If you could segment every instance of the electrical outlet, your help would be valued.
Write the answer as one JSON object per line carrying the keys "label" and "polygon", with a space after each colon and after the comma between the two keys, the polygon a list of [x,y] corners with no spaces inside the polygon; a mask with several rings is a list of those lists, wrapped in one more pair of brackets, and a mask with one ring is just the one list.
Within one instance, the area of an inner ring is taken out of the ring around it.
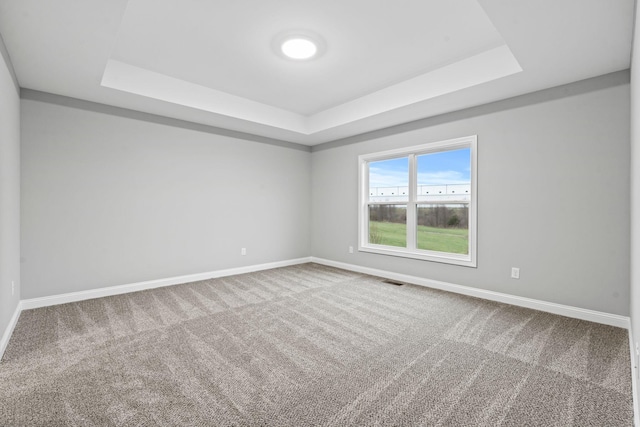
{"label": "electrical outlet", "polygon": [[354,253],[354,249],[353,246],[349,246],[348,249],[349,253],[353,254]]}
{"label": "electrical outlet", "polygon": [[246,248],[241,248],[241,255],[244,256],[248,253],[247,252]]}
{"label": "electrical outlet", "polygon": [[13,280],[11,283],[11,287],[12,297],[15,293],[15,284]]}
{"label": "electrical outlet", "polygon": [[518,279],[519,279],[520,275],[520,269],[516,267],[512,267],[511,272],[511,278]]}

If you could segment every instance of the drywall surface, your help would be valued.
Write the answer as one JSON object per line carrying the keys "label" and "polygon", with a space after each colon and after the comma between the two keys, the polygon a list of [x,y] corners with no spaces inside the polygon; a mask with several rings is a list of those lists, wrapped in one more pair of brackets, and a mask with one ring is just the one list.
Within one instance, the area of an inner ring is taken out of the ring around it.
{"label": "drywall surface", "polygon": [[[285,260],[309,256],[310,155],[308,151],[261,143],[68,106],[22,98],[22,204],[23,298],[32,298]],[[241,248],[246,248],[246,255],[241,255]]]}
{"label": "drywall surface", "polygon": [[[630,303],[631,328],[635,345],[640,345],[640,41],[637,37],[638,33],[636,31],[633,46],[631,70],[631,184],[631,262],[631,281],[630,290],[631,294]],[[640,22],[640,9],[636,6],[635,25],[636,30]],[[634,358],[637,365],[638,356]],[[637,399],[640,400],[640,393]],[[640,367],[636,371],[636,375]]]}
{"label": "drywall surface", "polygon": [[[0,49],[2,53],[0,57],[0,206],[0,338],[6,332],[20,299],[20,115],[20,109],[19,90],[12,76],[11,64],[0,37]],[[12,281],[15,287],[12,293]]]}
{"label": "drywall surface", "polygon": [[[629,76],[626,71],[456,113],[400,127],[376,132],[347,141],[315,147],[312,156],[312,254],[316,257],[588,309],[619,315],[629,315]],[[478,135],[478,267],[474,268],[367,253],[358,252],[358,155],[460,137]],[[520,267],[520,280],[510,279],[511,267]],[[348,245],[356,248],[355,254],[348,253]]]}

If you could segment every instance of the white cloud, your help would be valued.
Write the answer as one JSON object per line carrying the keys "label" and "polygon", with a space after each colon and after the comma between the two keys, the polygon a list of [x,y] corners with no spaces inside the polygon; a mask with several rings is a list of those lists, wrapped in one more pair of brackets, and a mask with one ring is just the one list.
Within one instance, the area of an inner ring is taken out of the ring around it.
{"label": "white cloud", "polygon": [[469,184],[470,180],[469,178],[459,171],[438,171],[436,172],[418,173],[418,185],[437,185],[460,184]]}
{"label": "white cloud", "polygon": [[387,169],[370,167],[370,187],[385,187],[408,186],[408,173],[405,171],[395,171]]}
{"label": "white cloud", "polygon": [[[371,167],[370,170],[370,187],[387,187],[408,186],[408,175],[406,171],[395,171],[387,169]],[[418,173],[418,185],[437,185],[460,184],[469,184],[470,180],[465,174],[459,171],[439,171],[435,172],[426,172]]]}
{"label": "white cloud", "polygon": [[[407,171],[397,170],[393,170],[386,168],[381,168],[371,167],[369,170],[369,186],[373,188],[378,187],[405,187],[409,185],[408,180],[408,175]],[[438,185],[461,184],[469,184],[471,181],[467,172],[450,170],[451,171],[422,172],[418,172],[418,185]]]}

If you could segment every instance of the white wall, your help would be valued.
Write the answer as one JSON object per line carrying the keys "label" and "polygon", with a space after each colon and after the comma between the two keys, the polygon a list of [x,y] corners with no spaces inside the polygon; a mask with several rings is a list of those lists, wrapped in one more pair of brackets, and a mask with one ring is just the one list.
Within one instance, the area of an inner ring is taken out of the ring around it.
{"label": "white wall", "polygon": [[[640,25],[640,9],[636,6],[635,26],[636,30],[634,36],[631,70],[631,192],[631,290],[630,307],[631,325],[634,343],[640,344],[640,41],[638,37],[638,25]],[[640,399],[640,392],[638,398]]]}
{"label": "white wall", "polygon": [[[312,158],[312,253],[316,257],[399,273],[620,315],[629,315],[629,74],[622,72],[500,102],[342,141],[314,148]],[[357,247],[357,205],[357,155],[464,136],[478,134],[478,179],[479,191],[478,268],[472,268],[366,253],[348,254],[348,246]],[[521,278],[517,281],[510,278],[511,266],[521,268]]]}
{"label": "white wall", "polygon": [[[310,254],[310,151],[257,142],[162,123],[163,119],[149,120],[130,119],[122,109],[113,114],[38,100],[38,95],[22,99],[22,254],[22,297],[26,299],[150,280],[305,257]],[[247,248],[247,256],[240,256],[241,247]]]}
{"label": "white wall", "polygon": [[[0,179],[0,338],[6,332],[18,304],[20,297],[20,144],[19,89],[12,75],[11,64],[3,42],[0,37]],[[12,295],[12,280],[15,284],[15,290]],[[0,356],[4,349],[0,348]]]}

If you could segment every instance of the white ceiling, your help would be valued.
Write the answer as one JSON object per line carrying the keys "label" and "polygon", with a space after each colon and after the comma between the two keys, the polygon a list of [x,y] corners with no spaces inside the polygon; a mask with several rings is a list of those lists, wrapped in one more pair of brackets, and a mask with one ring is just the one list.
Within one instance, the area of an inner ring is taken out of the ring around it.
{"label": "white ceiling", "polygon": [[[207,0],[0,0],[0,30],[22,87],[309,145],[313,145],[413,120],[436,115],[628,68],[630,64],[634,0],[352,0]],[[274,39],[289,31],[316,34],[325,44],[324,54],[308,62],[286,60],[275,52]]]}

